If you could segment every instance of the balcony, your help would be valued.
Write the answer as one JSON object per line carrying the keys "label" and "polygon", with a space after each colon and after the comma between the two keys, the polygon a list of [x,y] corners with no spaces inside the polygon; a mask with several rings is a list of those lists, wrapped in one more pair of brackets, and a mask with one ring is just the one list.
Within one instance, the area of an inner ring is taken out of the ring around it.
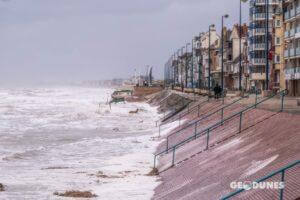
{"label": "balcony", "polygon": [[[251,0],[251,2],[250,2],[253,7],[254,4],[259,5],[265,5],[266,3],[265,4],[266,0]],[[279,4],[280,0],[269,0],[269,4]]]}
{"label": "balcony", "polygon": [[285,50],[284,53],[284,57],[287,58],[289,57],[289,50]]}
{"label": "balcony", "polygon": [[289,11],[288,11],[284,13],[284,19],[287,20],[291,18],[290,16],[291,16]]}
{"label": "balcony", "polygon": [[265,80],[266,76],[266,74],[264,73],[250,73],[250,78],[253,80]]}
{"label": "balcony", "polygon": [[286,69],[285,70],[285,79],[288,80],[299,80],[300,78],[300,67],[291,67]]}
{"label": "balcony", "polygon": [[291,29],[290,32],[290,37],[291,37],[295,36],[296,30],[295,29]]}
{"label": "balcony", "polygon": [[290,49],[289,50],[289,57],[294,57],[295,55],[295,50],[296,49],[292,48]]}
{"label": "balcony", "polygon": [[297,47],[296,50],[296,56],[299,56],[300,54],[300,47]]}
{"label": "balcony", "polygon": [[251,58],[251,63],[254,65],[265,65],[265,58],[253,58],[252,60]]}
{"label": "balcony", "polygon": [[[265,50],[266,48],[266,44],[264,43],[255,43],[251,46],[253,46],[253,50]],[[271,47],[271,44],[269,44],[269,47]]]}
{"label": "balcony", "polygon": [[284,38],[289,38],[290,36],[290,31],[285,31],[284,36],[286,37]]}
{"label": "balcony", "polygon": [[297,7],[296,8],[296,15],[300,14],[300,6],[299,6]]}
{"label": "balcony", "polygon": [[286,49],[284,52],[284,56],[285,58],[289,58],[293,57],[300,56],[300,47],[296,47],[298,48],[294,48]]}
{"label": "balcony", "polygon": [[[265,20],[266,18],[266,13],[255,13],[253,17],[254,20]],[[272,17],[272,13],[269,13],[269,18],[270,20],[274,17]]]}

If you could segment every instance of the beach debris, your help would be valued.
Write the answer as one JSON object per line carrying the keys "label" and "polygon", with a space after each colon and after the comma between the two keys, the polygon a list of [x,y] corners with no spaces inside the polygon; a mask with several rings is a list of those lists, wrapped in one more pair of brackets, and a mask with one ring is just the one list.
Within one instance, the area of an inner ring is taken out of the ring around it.
{"label": "beach debris", "polygon": [[5,189],[4,185],[0,183],[0,192],[6,191],[5,190]]}
{"label": "beach debris", "polygon": [[134,141],[133,139],[131,142],[137,144],[143,143],[139,141],[138,141],[136,137]]}
{"label": "beach debris", "polygon": [[130,111],[129,114],[137,114],[139,111],[139,109],[134,110],[136,111]]}
{"label": "beach debris", "polygon": [[96,176],[98,178],[109,179],[124,178],[123,174],[122,176],[114,175],[107,175],[103,173],[105,172],[99,171],[95,174],[87,174],[90,176]]}
{"label": "beach debris", "polygon": [[145,121],[142,120],[140,121],[139,122],[139,123],[143,123]]}
{"label": "beach debris", "polygon": [[159,172],[157,168],[152,168],[152,170],[146,175],[149,176],[158,176],[159,174]]}
{"label": "beach debris", "polygon": [[65,191],[64,193],[54,192],[53,194],[57,196],[65,197],[80,198],[93,198],[98,196],[94,194],[89,191],[83,191],[71,190],[69,191]]}
{"label": "beach debris", "polygon": [[113,131],[118,132],[120,131],[119,128],[113,128]]}
{"label": "beach debris", "polygon": [[69,169],[69,167],[65,167],[55,166],[56,167],[51,167],[41,168],[41,170],[54,170],[65,169]]}

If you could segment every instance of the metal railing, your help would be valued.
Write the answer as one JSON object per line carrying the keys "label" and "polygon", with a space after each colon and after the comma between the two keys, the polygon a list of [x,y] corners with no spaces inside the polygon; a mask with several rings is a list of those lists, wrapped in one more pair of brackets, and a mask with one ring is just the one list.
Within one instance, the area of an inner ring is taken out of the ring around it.
{"label": "metal railing", "polygon": [[[300,165],[300,160],[298,160],[278,170],[273,172],[266,176],[253,182],[254,183],[259,183],[267,180],[279,174],[281,175],[281,179],[280,181],[284,183],[285,181],[285,174],[287,170],[292,168],[298,165]],[[247,189],[245,188],[237,190],[221,198],[221,200],[226,200],[230,199],[235,196],[243,192],[245,192],[251,189],[251,185],[249,185]],[[284,191],[285,187],[279,189],[278,199],[281,200],[283,200],[284,196]]]}
{"label": "metal railing", "polygon": [[[200,111],[200,109],[202,105],[210,101],[208,100],[210,99],[208,99],[204,101],[199,103],[199,104],[191,108],[190,107],[189,105],[188,105],[184,107],[181,108],[184,108],[176,112],[171,113],[169,117],[168,118],[166,117],[162,120],[161,121],[161,122],[165,122],[167,120],[171,118],[176,114],[185,109],[185,107],[187,107],[187,111],[182,114],[179,114],[178,118],[172,121],[173,122],[177,120],[179,121],[179,125],[181,120],[181,119],[192,112],[194,112],[197,108],[198,110],[198,114]],[[166,124],[162,123],[159,126],[159,136],[161,132],[161,127]]]}
{"label": "metal railing", "polygon": [[272,96],[267,97],[260,101],[259,102],[257,97],[256,96],[255,101],[256,103],[252,105],[247,107],[241,111],[238,112],[226,118],[221,120],[213,125],[200,132],[195,132],[195,134],[176,144],[170,148],[154,155],[154,168],[156,168],[156,161],[157,157],[163,154],[169,153],[169,150],[172,149],[173,156],[172,157],[172,165],[170,166],[174,166],[175,162],[175,150],[184,145],[184,144],[197,139],[198,138],[202,136],[206,136],[206,149],[204,150],[208,150],[209,148],[210,133],[215,129],[221,126],[223,126],[224,123],[233,119],[236,117],[239,117],[239,133],[243,132],[242,131],[242,124],[243,114],[249,110],[257,108],[258,105],[262,103],[279,95],[281,96],[281,106],[280,111],[282,112],[284,108],[284,98],[287,93],[287,90],[282,90],[276,94],[270,95]]}
{"label": "metal railing", "polygon": [[[169,117],[173,115],[179,110],[183,110],[181,109],[185,107],[188,105],[184,104],[184,97],[180,97],[182,98],[174,103],[176,104],[173,104],[173,106],[171,110],[174,110],[172,111],[166,115],[166,111],[164,111],[164,116],[158,120],[156,122],[156,126],[158,126],[158,122],[163,121],[164,121]],[[182,106],[178,109],[175,108],[175,105],[177,105],[181,102],[182,102]],[[160,102],[160,104],[161,104],[166,101],[168,101],[166,100],[170,97],[169,96],[167,97]]]}
{"label": "metal railing", "polygon": [[[250,97],[248,96],[244,96],[246,97],[242,97],[234,101],[229,104],[226,105],[221,108],[206,115],[197,120],[192,123],[188,124],[187,126],[183,127],[175,132],[167,136],[166,147],[166,151],[168,152],[170,150],[169,145],[169,138],[176,134],[178,134],[183,131],[193,126],[194,126],[194,134],[196,134],[197,130],[197,126],[198,126],[200,122],[206,119],[207,119],[215,114],[220,113],[221,120],[225,119],[224,118],[224,111],[225,109],[230,107],[231,106],[244,99]],[[198,117],[200,117],[200,113],[198,111]],[[256,98],[257,100],[257,97]]]}

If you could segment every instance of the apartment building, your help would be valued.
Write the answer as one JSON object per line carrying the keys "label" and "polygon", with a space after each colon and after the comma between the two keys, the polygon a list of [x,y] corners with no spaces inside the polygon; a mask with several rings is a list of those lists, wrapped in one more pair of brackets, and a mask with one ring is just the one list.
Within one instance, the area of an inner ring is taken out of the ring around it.
{"label": "apartment building", "polygon": [[[210,65],[211,69],[211,72],[216,71],[216,70],[218,63],[216,59],[217,51],[219,50],[220,46],[220,37],[217,33],[215,28],[212,28],[210,32],[210,44],[209,41],[209,32],[206,32],[201,38],[202,59],[202,62],[203,66],[202,71],[204,75],[203,78],[203,85],[204,87],[208,87],[209,73],[209,45],[210,47],[210,55],[211,61]],[[213,86],[219,80],[213,80],[215,79],[211,78],[211,84],[209,85]],[[214,75],[215,77],[217,76],[215,75]]]}
{"label": "apartment building", "polygon": [[274,32],[275,36],[274,47],[275,51],[274,58],[274,64],[271,77],[273,84],[273,89],[279,91],[286,89],[285,84],[285,74],[284,69],[285,65],[284,54],[284,47],[285,43],[284,38],[284,33],[283,18],[282,9],[278,9],[274,17]]}
{"label": "apartment building", "polygon": [[[273,31],[275,23],[274,22],[274,17],[277,11],[277,10],[281,8],[281,0],[268,0],[268,7],[266,4],[267,0],[250,0],[250,13],[249,36],[249,47],[250,61],[249,65],[250,69],[250,80],[251,86],[261,90],[268,89],[269,91],[271,84],[269,84],[269,88],[266,88],[266,74],[267,58],[269,62],[269,72],[268,77],[269,81],[272,73],[273,65],[273,58],[271,50],[275,40]],[[270,46],[266,47],[266,27],[268,23],[269,42],[268,40],[269,45]],[[267,11],[268,13],[268,20],[267,17]]]}
{"label": "apartment building", "polygon": [[300,96],[300,0],[283,0],[284,23],[283,25],[284,29],[284,60],[285,68],[284,70],[286,87],[289,91],[289,95],[294,96]]}

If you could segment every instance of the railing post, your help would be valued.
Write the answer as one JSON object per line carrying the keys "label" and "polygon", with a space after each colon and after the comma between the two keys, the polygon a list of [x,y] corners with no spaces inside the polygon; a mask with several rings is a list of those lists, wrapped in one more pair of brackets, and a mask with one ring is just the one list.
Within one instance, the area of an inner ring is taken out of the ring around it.
{"label": "railing post", "polygon": [[175,164],[175,151],[176,147],[174,145],[173,149],[172,162],[172,168]]}
{"label": "railing post", "polygon": [[188,104],[188,113],[190,113],[190,104]]}
{"label": "railing post", "polygon": [[242,129],[242,118],[243,112],[241,112],[240,115],[239,128],[239,133],[241,133]]}
{"label": "railing post", "polygon": [[223,125],[224,115],[224,108],[222,108],[221,113],[221,125]]}
{"label": "railing post", "polygon": [[181,124],[180,123],[181,119],[181,115],[179,115],[179,120],[178,118],[179,123],[179,127]]}
{"label": "railing post", "polygon": [[224,96],[224,91],[222,91],[222,103],[224,106],[224,98],[225,94]]}
{"label": "railing post", "polygon": [[195,125],[194,134],[196,140],[197,137],[197,123],[196,121]]}
{"label": "railing post", "polygon": [[167,136],[166,147],[166,154],[168,154],[169,146],[169,136]]}
{"label": "railing post", "polygon": [[198,117],[200,117],[200,103],[198,106]]}
{"label": "railing post", "polygon": [[207,141],[206,150],[208,150],[209,146],[209,139],[210,129],[208,127],[207,132]]}
{"label": "railing post", "polygon": [[161,130],[161,125],[159,125],[159,136],[160,138]]}
{"label": "railing post", "polygon": [[[281,174],[281,182],[284,182],[285,174],[285,170],[283,170]],[[281,188],[280,191],[280,200],[283,200],[283,196],[284,188]]]}
{"label": "railing post", "polygon": [[154,155],[154,167],[153,167],[155,170],[156,166],[156,157],[158,156]]}
{"label": "railing post", "polygon": [[259,91],[255,90],[256,95],[255,98],[255,109],[257,107],[258,97],[258,92]]}
{"label": "railing post", "polygon": [[283,112],[284,108],[284,101],[285,93],[282,93],[281,98],[281,112]]}

